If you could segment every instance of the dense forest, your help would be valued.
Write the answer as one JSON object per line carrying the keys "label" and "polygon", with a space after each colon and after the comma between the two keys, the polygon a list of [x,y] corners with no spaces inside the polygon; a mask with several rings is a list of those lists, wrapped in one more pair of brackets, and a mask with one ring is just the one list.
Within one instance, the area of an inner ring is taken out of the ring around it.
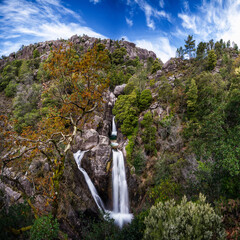
{"label": "dense forest", "polygon": [[[240,239],[240,204],[239,200],[240,186],[240,59],[238,47],[235,43],[220,41],[201,42],[196,46],[194,38],[189,35],[185,41],[185,45],[177,49],[176,58],[172,58],[164,64],[153,52],[138,48],[132,43],[122,40],[99,39],[76,35],[68,40],[51,41],[22,47],[19,51],[0,59],[0,166],[1,170],[0,183],[0,239],[107,239],[111,240],[170,239]],[[111,135],[112,119],[115,115],[118,132],[117,140],[124,155],[129,191],[130,210],[134,216],[132,222],[119,228],[110,217],[97,209],[85,182],[73,159],[73,154],[79,149],[89,151],[83,161],[83,166],[91,178],[105,204],[111,206],[111,188],[110,184],[112,159],[111,145],[108,139]]]}

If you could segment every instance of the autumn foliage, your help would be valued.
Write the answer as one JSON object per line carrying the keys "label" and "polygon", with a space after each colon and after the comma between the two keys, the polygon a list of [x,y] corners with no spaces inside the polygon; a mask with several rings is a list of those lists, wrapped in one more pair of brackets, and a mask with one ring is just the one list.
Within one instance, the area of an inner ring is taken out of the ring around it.
{"label": "autumn foliage", "polygon": [[[44,66],[45,71],[50,75],[50,80],[43,81],[43,90],[41,99],[42,111],[41,120],[33,127],[28,127],[23,130],[21,134],[17,134],[13,129],[13,124],[5,117],[0,117],[3,124],[1,133],[4,140],[4,148],[6,153],[1,162],[1,167],[3,172],[5,167],[13,167],[24,173],[27,172],[28,180],[34,184],[35,188],[35,194],[40,194],[46,198],[46,207],[51,201],[53,208],[57,208],[57,199],[60,182],[63,172],[66,153],[70,148],[74,137],[77,131],[81,131],[82,125],[89,121],[94,110],[101,109],[104,102],[103,98],[103,94],[107,89],[109,85],[109,81],[107,77],[107,71],[109,67],[109,58],[106,50],[99,49],[97,45],[90,49],[81,57],[70,43],[67,48],[61,47],[52,51]],[[50,171],[41,175],[34,175],[29,171],[29,167],[33,159],[41,156],[47,159],[49,165]],[[46,99],[51,99],[50,104],[43,104]],[[26,197],[26,193],[22,194]]]}

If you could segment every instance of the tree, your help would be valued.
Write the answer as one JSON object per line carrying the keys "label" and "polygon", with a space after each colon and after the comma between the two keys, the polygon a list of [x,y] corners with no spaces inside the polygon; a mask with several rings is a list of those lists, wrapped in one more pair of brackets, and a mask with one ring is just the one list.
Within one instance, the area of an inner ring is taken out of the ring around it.
{"label": "tree", "polygon": [[198,202],[188,202],[186,196],[184,196],[180,204],[178,204],[173,200],[168,201],[164,203],[160,202],[155,206],[151,207],[149,214],[145,219],[146,229],[144,233],[144,240],[155,240],[162,239],[160,240],[175,239],[204,239],[208,240],[215,239],[225,239],[225,231],[221,224],[222,222],[221,217],[216,214],[213,207],[210,206],[210,204],[206,203],[206,198],[200,193]]}
{"label": "tree", "polygon": [[213,70],[216,65],[217,61],[217,57],[214,50],[211,50],[208,52],[207,65],[208,70]]}
{"label": "tree", "polygon": [[179,58],[183,59],[185,52],[183,48],[182,47],[182,46],[176,50],[176,57]]}
{"label": "tree", "polygon": [[198,60],[199,59],[201,59],[205,57],[206,53],[207,44],[204,42],[200,42],[197,47],[197,51],[196,52]]}
{"label": "tree", "polygon": [[155,59],[152,66],[151,72],[152,74],[158,71],[159,70],[161,70],[162,66],[159,59]]}
{"label": "tree", "polygon": [[[33,179],[36,192],[44,196],[46,204],[51,204],[53,208],[53,214],[55,217],[58,206],[58,199],[64,168],[65,159],[70,148],[75,135],[82,127],[86,122],[90,121],[94,110],[101,109],[104,102],[102,96],[109,86],[109,81],[106,73],[109,67],[109,58],[106,50],[98,50],[96,45],[83,56],[79,56],[70,44],[66,49],[60,48],[51,52],[51,55],[44,67],[50,72],[50,82],[44,83],[45,90],[42,95],[42,99],[47,98],[53,99],[42,116],[40,121],[35,123],[35,128],[29,127],[25,128],[20,135],[13,131],[11,127],[11,123],[5,117],[1,117],[5,125],[1,130],[5,143],[5,154],[2,158],[1,165],[2,173],[5,167],[11,167],[19,172],[27,173],[28,179]],[[34,176],[28,168],[34,158],[41,155],[48,160],[50,171],[40,176]],[[33,208],[37,216],[38,212],[34,208],[28,195],[23,192],[29,203]],[[18,179],[8,179],[19,185]],[[3,176],[3,180],[7,176]]]}
{"label": "tree", "polygon": [[183,40],[185,41],[185,46],[184,44],[186,51],[187,54],[188,52],[189,58],[190,60],[193,56],[193,52],[195,52],[195,40],[193,40],[193,36],[192,35],[188,35],[188,36],[187,40]]}

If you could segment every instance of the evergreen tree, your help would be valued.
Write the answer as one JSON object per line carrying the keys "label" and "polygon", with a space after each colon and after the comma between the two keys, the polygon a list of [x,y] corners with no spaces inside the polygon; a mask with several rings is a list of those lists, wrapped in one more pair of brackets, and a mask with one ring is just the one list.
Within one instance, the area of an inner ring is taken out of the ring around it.
{"label": "evergreen tree", "polygon": [[228,40],[227,44],[227,48],[229,48],[231,44],[230,40]]}
{"label": "evergreen tree", "polygon": [[197,52],[196,52],[198,60],[199,59],[205,58],[204,57],[206,53],[207,44],[204,42],[200,42],[197,47]]}
{"label": "evergreen tree", "polygon": [[182,46],[176,50],[176,57],[179,58],[183,59],[185,53],[183,48],[182,47]]}
{"label": "evergreen tree", "polygon": [[186,51],[187,54],[188,52],[189,58],[190,60],[193,56],[193,52],[195,52],[195,40],[193,40],[193,36],[192,35],[188,35],[188,36],[187,40],[183,40],[185,41],[185,46],[184,44]]}
{"label": "evergreen tree", "polygon": [[207,65],[208,70],[213,70],[216,65],[217,61],[217,57],[214,50],[210,50],[208,54]]}

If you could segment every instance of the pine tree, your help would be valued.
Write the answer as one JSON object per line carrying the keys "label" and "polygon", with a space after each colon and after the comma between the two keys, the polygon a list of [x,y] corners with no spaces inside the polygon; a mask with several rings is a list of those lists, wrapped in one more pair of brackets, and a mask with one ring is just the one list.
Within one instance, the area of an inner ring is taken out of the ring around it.
{"label": "pine tree", "polygon": [[207,66],[208,70],[213,70],[216,65],[217,61],[217,57],[214,50],[210,50],[208,53]]}
{"label": "pine tree", "polygon": [[183,59],[185,53],[183,48],[181,47],[177,49],[176,53],[176,57],[179,58]]}
{"label": "pine tree", "polygon": [[187,54],[188,52],[189,58],[190,60],[193,56],[192,52],[195,52],[195,40],[193,40],[193,36],[192,35],[188,35],[188,36],[187,40],[183,40],[185,41],[185,46],[184,44]]}
{"label": "pine tree", "polygon": [[204,42],[200,42],[197,47],[197,52],[196,52],[198,60],[199,59],[200,59],[204,57],[206,53],[207,44]]}

